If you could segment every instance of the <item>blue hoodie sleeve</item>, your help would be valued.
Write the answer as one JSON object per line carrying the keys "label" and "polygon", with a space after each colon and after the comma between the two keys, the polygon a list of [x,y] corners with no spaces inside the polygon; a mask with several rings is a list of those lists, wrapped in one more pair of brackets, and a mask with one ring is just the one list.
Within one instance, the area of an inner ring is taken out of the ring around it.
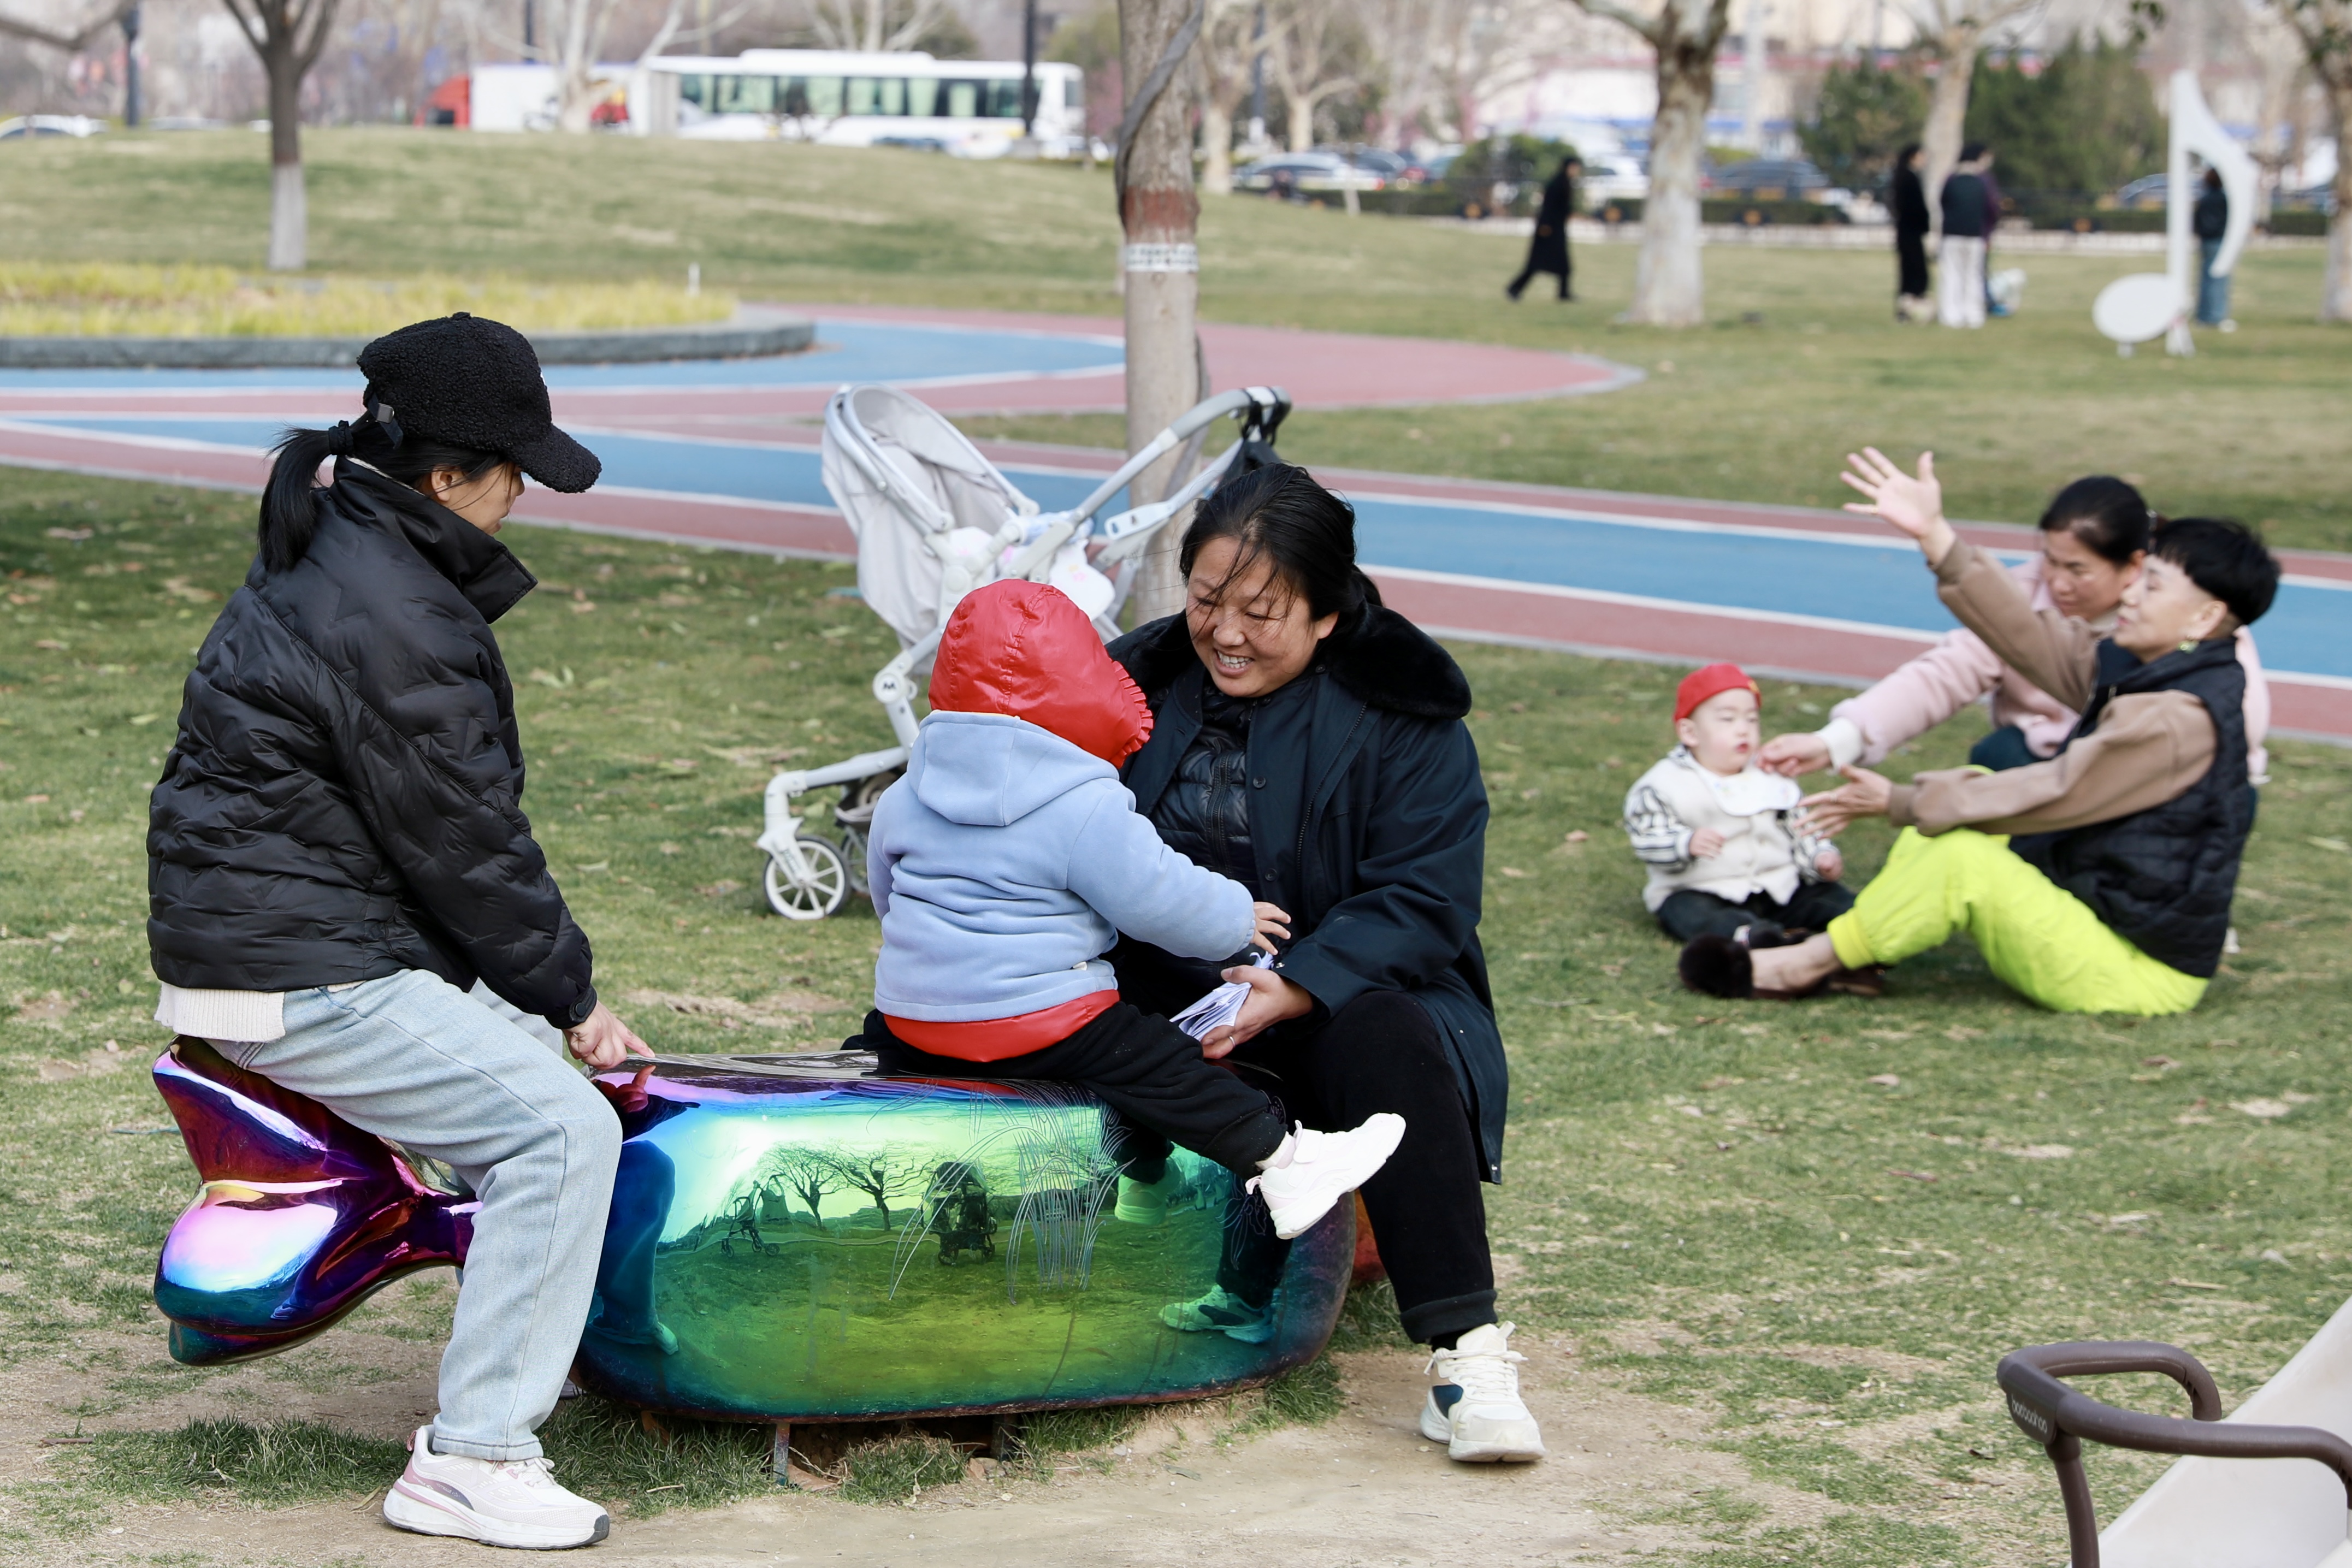
{"label": "blue hoodie sleeve", "polygon": [[1182,956],[1215,960],[1234,954],[1248,944],[1256,930],[1253,899],[1243,884],[1198,866],[1165,844],[1147,820],[1132,809],[1132,799],[1122,786],[1101,789],[1101,802],[1071,840],[1066,883],[1069,889],[1126,935]]}

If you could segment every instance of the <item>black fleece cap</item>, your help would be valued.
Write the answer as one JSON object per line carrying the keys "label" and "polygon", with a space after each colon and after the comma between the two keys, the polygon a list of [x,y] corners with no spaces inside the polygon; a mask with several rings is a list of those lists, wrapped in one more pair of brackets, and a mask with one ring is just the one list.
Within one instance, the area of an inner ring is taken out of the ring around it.
{"label": "black fleece cap", "polygon": [[380,422],[428,438],[510,459],[539,483],[561,493],[589,490],[602,473],[597,456],[553,424],[549,396],[536,353],[523,334],[503,324],[461,312],[450,317],[418,322],[373,340],[358,356],[358,366],[367,377],[366,407]]}

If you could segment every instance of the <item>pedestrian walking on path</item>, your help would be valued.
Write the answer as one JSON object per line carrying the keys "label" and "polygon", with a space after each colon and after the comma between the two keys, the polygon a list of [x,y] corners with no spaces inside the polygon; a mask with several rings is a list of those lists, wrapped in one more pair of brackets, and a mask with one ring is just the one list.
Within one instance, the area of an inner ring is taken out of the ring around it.
{"label": "pedestrian walking on path", "polygon": [[1572,301],[1571,264],[1568,230],[1574,205],[1575,184],[1582,171],[1581,161],[1572,155],[1563,161],[1559,168],[1544,187],[1526,264],[1519,275],[1506,288],[1511,300],[1517,301],[1533,278],[1541,272],[1558,277],[1559,301]]}
{"label": "pedestrian walking on path", "polygon": [[1892,174],[1887,204],[1893,216],[1898,267],[1898,293],[1895,309],[1898,321],[1925,321],[1934,312],[1928,296],[1930,278],[1926,243],[1933,224],[1920,172],[1925,153],[1918,142],[1906,144],[1897,155]]}
{"label": "pedestrian walking on path", "polygon": [[1987,239],[1992,226],[1991,194],[1983,174],[1985,150],[1981,143],[1969,143],[1941,192],[1942,237],[1939,251],[1939,320],[1948,328],[1981,329],[1986,318],[1985,267]]}
{"label": "pedestrian walking on path", "polygon": [[2212,269],[2229,224],[2229,204],[2218,170],[2207,169],[2193,211],[2192,227],[2200,247],[2200,270],[2196,319],[2201,324],[2219,327],[2224,331],[2234,331],[2237,324],[2231,318],[2231,280],[2229,275],[2216,276]]}

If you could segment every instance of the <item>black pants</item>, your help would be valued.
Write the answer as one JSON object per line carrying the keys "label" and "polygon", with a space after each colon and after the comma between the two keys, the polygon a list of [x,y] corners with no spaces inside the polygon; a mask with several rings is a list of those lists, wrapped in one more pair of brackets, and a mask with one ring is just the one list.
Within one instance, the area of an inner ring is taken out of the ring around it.
{"label": "black pants", "polygon": [[1898,292],[1906,297],[1925,298],[1929,293],[1930,282],[1924,232],[1902,230],[1897,233],[1896,244],[1899,273]]}
{"label": "black pants", "polygon": [[1969,763],[1996,771],[2028,766],[2045,760],[2032,752],[2021,729],[2013,726],[2005,726],[1991,730],[1972,746],[1969,754]]}
{"label": "black pants", "polygon": [[[1445,1041],[1430,1012],[1405,992],[1372,991],[1319,1020],[1302,1019],[1270,1029],[1227,1058],[1245,1078],[1274,1094],[1295,1120],[1322,1132],[1351,1129],[1380,1111],[1402,1115],[1407,1128],[1398,1150],[1360,1191],[1408,1336],[1419,1342],[1451,1344],[1461,1333],[1496,1321],[1495,1283],[1486,1229],[1478,1144]],[[1218,1281],[1228,1291],[1259,1306],[1270,1300],[1290,1245],[1275,1238],[1261,1218],[1255,1224],[1229,1221]],[[1194,998],[1142,995],[1137,1000],[1180,1009]]]}
{"label": "black pants", "polygon": [[1202,1055],[1200,1043],[1166,1021],[1122,1002],[1115,1004],[1075,1033],[1037,1051],[985,1063],[930,1054],[896,1039],[879,1011],[868,1012],[864,1038],[845,1042],[850,1049],[873,1049],[884,1071],[895,1074],[994,1081],[1046,1080],[1076,1083],[1093,1092],[1143,1137],[1122,1130],[1115,1154],[1131,1175],[1149,1181],[1162,1174],[1168,1141],[1193,1151],[1246,1178],[1279,1146],[1286,1128],[1280,1109],[1267,1093]]}
{"label": "black pants", "polygon": [[1563,301],[1571,298],[1572,266],[1565,265],[1555,267],[1549,266],[1539,266],[1532,256],[1520,274],[1507,287],[1507,293],[1514,298],[1518,297],[1539,272],[1554,272],[1559,279],[1558,298]]}
{"label": "black pants", "polygon": [[1733,937],[1742,926],[1754,926],[1750,939],[1778,937],[1786,928],[1800,927],[1818,934],[1830,921],[1852,908],[1856,896],[1838,882],[1801,883],[1785,904],[1760,892],[1739,903],[1696,890],[1681,890],[1670,895],[1656,912],[1660,927],[1677,942],[1686,942],[1704,934]]}

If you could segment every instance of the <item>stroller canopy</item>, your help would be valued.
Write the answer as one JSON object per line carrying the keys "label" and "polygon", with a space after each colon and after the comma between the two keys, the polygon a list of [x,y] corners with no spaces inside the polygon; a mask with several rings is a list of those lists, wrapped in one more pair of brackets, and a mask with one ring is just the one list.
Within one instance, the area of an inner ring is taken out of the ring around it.
{"label": "stroller canopy", "polygon": [[823,442],[822,479],[858,539],[857,582],[866,603],[909,646],[938,628],[942,562],[925,540],[965,528],[993,535],[1009,518],[1034,515],[1039,508],[987,460],[950,422],[908,394],[884,385],[845,387],[828,404]]}

